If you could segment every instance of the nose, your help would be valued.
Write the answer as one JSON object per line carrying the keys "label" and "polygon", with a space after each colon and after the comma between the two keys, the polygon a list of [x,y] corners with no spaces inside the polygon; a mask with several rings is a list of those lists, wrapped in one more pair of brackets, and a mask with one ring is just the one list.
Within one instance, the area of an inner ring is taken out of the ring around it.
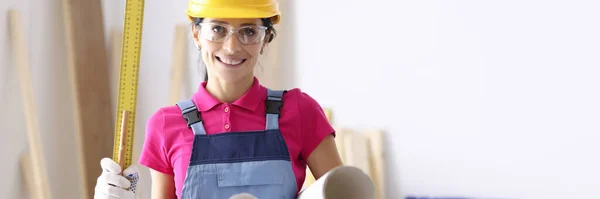
{"label": "nose", "polygon": [[230,53],[234,53],[240,51],[241,49],[241,44],[239,40],[238,39],[236,34],[232,34],[231,36],[224,41],[223,45],[223,49]]}

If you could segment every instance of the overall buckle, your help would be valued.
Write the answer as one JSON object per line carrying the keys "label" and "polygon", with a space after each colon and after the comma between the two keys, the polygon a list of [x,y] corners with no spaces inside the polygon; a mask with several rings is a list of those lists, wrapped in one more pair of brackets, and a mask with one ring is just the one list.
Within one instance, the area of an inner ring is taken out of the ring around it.
{"label": "overall buckle", "polygon": [[269,114],[280,114],[282,106],[283,106],[283,101],[273,100],[267,100],[266,103],[266,113]]}
{"label": "overall buckle", "polygon": [[191,128],[192,125],[196,123],[201,122],[202,120],[200,116],[200,112],[196,109],[194,109],[189,111],[188,111],[184,113],[183,114],[184,119],[187,121],[188,128]]}

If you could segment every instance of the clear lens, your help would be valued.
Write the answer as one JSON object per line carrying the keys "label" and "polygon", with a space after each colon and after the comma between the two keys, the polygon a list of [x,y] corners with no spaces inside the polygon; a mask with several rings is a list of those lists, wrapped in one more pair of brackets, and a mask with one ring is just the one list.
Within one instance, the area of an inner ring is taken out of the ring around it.
{"label": "clear lens", "polygon": [[253,25],[243,26],[235,30],[231,26],[223,24],[213,23],[201,23],[200,33],[203,38],[215,42],[222,42],[235,33],[239,41],[243,44],[255,44],[260,42],[264,39],[266,32],[266,27],[257,25]]}
{"label": "clear lens", "polygon": [[223,40],[229,33],[229,29],[226,27],[221,25],[215,24],[209,24],[201,29],[204,30],[202,33],[205,38],[211,41],[216,41]]}

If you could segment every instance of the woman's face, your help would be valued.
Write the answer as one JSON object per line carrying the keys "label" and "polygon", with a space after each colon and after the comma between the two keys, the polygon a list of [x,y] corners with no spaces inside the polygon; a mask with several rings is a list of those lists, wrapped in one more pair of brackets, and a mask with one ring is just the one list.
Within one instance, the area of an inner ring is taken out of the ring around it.
{"label": "woman's face", "polygon": [[200,26],[194,26],[193,31],[193,37],[197,46],[200,47],[202,57],[207,66],[209,79],[214,78],[228,82],[235,82],[247,78],[252,78],[254,69],[262,49],[266,43],[266,31],[260,19],[221,19],[205,18]]}

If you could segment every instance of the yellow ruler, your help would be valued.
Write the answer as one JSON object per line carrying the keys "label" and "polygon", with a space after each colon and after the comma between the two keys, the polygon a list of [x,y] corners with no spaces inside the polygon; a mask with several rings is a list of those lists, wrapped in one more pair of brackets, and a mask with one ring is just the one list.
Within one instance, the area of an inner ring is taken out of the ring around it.
{"label": "yellow ruler", "polygon": [[138,80],[140,61],[142,34],[144,7],[144,0],[126,0],[123,41],[119,86],[117,109],[117,114],[114,143],[113,155],[113,159],[120,164],[123,169],[132,164],[132,154],[137,100]]}

